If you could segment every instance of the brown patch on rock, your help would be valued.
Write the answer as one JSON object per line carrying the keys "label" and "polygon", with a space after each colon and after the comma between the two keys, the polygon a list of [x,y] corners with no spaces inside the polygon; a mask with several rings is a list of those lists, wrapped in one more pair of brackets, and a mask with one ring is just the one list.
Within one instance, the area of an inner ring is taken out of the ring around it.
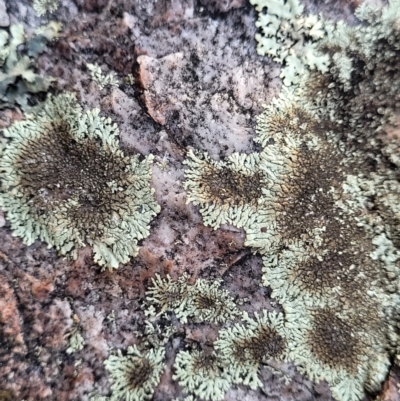
{"label": "brown patch on rock", "polygon": [[14,291],[9,284],[6,277],[2,274],[0,274],[0,330],[1,348],[13,348],[14,352],[22,352],[26,350],[21,327],[21,317],[18,310],[16,297]]}
{"label": "brown patch on rock", "polygon": [[46,299],[49,294],[54,290],[54,286],[51,280],[52,279],[48,279],[44,281],[34,280],[36,281],[32,283],[32,294],[33,294],[35,298],[42,301]]}
{"label": "brown patch on rock", "polygon": [[204,324],[200,324],[202,325],[198,325],[191,327],[186,327],[186,340],[193,341],[204,345],[211,345],[215,341],[218,336],[218,330],[216,326],[212,326]]}

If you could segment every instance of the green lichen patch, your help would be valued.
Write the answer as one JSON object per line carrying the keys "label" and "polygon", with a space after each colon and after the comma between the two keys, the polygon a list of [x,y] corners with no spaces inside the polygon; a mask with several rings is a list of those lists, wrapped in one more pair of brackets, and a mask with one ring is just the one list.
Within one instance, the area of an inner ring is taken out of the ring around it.
{"label": "green lichen patch", "polygon": [[191,351],[180,351],[177,356],[174,365],[175,373],[173,377],[179,384],[183,388],[186,393],[191,393],[204,400],[219,401],[223,400],[225,392],[230,388],[232,384],[230,376],[228,372],[227,367],[215,352],[207,353],[204,351],[193,350]]}
{"label": "green lichen patch", "polygon": [[286,359],[286,335],[283,315],[272,312],[265,312],[260,316],[256,314],[255,319],[251,319],[247,314],[244,314],[245,325],[241,324],[237,324],[230,328],[221,330],[217,339],[214,343],[214,347],[225,363],[229,370],[233,383],[247,385],[254,390],[263,385],[259,377],[259,370],[262,363],[267,363],[270,359],[281,360]]}
{"label": "green lichen patch", "polygon": [[299,302],[293,303],[288,302],[284,304],[285,314],[288,320],[287,327],[292,327],[296,334],[290,337],[290,353],[298,369],[313,381],[325,380],[329,383],[334,397],[339,400],[357,401],[364,395],[365,387],[372,391],[378,390],[386,376],[389,365],[389,358],[384,346],[384,335],[380,329],[378,315],[376,309],[372,315],[370,311],[339,310],[330,308],[312,308],[308,310]]}
{"label": "green lichen patch", "polygon": [[77,329],[72,333],[70,334],[69,339],[69,346],[66,351],[66,353],[71,354],[80,351],[84,348],[85,343],[84,339],[78,329]]}
{"label": "green lichen patch", "polygon": [[259,212],[252,225],[246,229],[246,244],[265,253],[273,253],[274,249],[300,241],[311,243],[314,248],[321,247],[323,242],[332,242],[334,232],[340,236],[342,228],[346,226],[347,218],[343,210],[336,206],[337,199],[343,194],[342,183],[350,170],[347,154],[341,148],[330,132],[324,132],[322,123],[297,96],[285,92],[270,105],[258,119],[257,131],[258,135],[257,139],[264,147],[260,157],[271,182],[268,187],[268,200]]}
{"label": "green lichen patch", "polygon": [[317,44],[325,35],[324,21],[319,17],[315,15],[303,16],[304,7],[300,4],[298,0],[251,0],[250,3],[254,5],[259,14],[256,26],[262,31],[256,34],[256,39],[258,43],[257,50],[258,54],[270,56],[273,60],[284,64],[281,74],[284,84],[289,86],[293,84],[298,84],[308,69],[315,70],[326,71],[329,65],[329,57],[318,52]]}
{"label": "green lichen patch", "polygon": [[186,319],[186,305],[189,299],[189,277],[187,274],[183,274],[178,280],[173,281],[169,275],[163,280],[159,274],[152,278],[152,286],[150,286],[146,292],[146,301],[151,305],[147,312],[151,315],[161,315],[168,311],[173,311],[179,319]]}
{"label": "green lichen patch", "polygon": [[[34,59],[45,50],[46,44],[57,38],[61,29],[61,24],[52,22],[47,25],[39,28],[31,38],[27,41],[23,26],[18,24],[10,26],[10,34],[4,29],[0,29],[0,109],[10,107],[18,106],[25,110],[30,108],[29,100],[31,94],[36,94],[42,92],[46,92],[50,86],[53,79],[39,75],[35,71]],[[23,51],[20,45],[25,45]]]}
{"label": "green lichen patch", "polygon": [[112,394],[109,401],[119,401],[123,399],[131,401],[143,401],[151,399],[155,389],[159,382],[162,373],[164,369],[165,350],[161,348],[157,349],[151,349],[147,351],[140,351],[136,346],[128,347],[127,355],[124,357],[119,349],[116,355],[112,355],[103,363],[110,375]]}
{"label": "green lichen patch", "polygon": [[[342,209],[352,212],[356,217],[357,223],[367,231],[372,239],[373,248],[369,254],[376,265],[379,265],[381,270],[380,279],[387,292],[391,294],[400,293],[400,252],[399,248],[400,242],[400,210],[398,206],[400,199],[400,186],[394,173],[389,175],[371,174],[368,178],[364,175],[357,176],[349,175],[343,185],[346,200],[338,203]],[[364,213],[367,209],[368,213]]]}
{"label": "green lichen patch", "polygon": [[89,62],[86,66],[90,72],[92,80],[96,82],[100,89],[101,90],[108,86],[113,86],[117,87],[119,86],[119,82],[117,78],[114,73],[110,73],[106,75],[104,75],[99,65],[95,64],[90,64]]}
{"label": "green lichen patch", "polygon": [[265,106],[262,114],[257,117],[257,124],[256,128],[257,136],[254,141],[261,144],[264,148],[278,142],[281,152],[285,152],[285,148],[292,148],[298,146],[300,140],[311,140],[310,134],[319,134],[324,128],[320,120],[318,115],[306,101],[288,88],[283,87],[280,95],[272,99],[271,103]]}
{"label": "green lichen patch", "polygon": [[268,182],[268,176],[260,166],[263,161],[259,154],[245,155],[233,154],[224,161],[213,161],[206,155],[196,155],[189,150],[188,159],[184,162],[190,167],[185,173],[185,188],[188,192],[187,203],[192,202],[196,205],[200,205],[200,211],[203,217],[203,223],[217,229],[222,224],[228,223],[238,227],[250,226],[258,210],[262,208],[266,201]]}
{"label": "green lichen patch", "polygon": [[138,156],[126,157],[120,149],[116,137],[118,130],[111,120],[100,116],[99,110],[82,111],[74,95],[66,93],[55,97],[49,97],[40,112],[4,130],[4,134],[9,140],[1,155],[0,169],[2,183],[0,195],[1,206],[7,213],[14,235],[21,237],[26,244],[30,245],[38,238],[53,246],[61,253],[76,258],[78,249],[86,245],[92,246],[96,264],[115,269],[121,263],[125,263],[139,251],[137,241],[149,235],[149,221],[160,209],[153,197],[153,191],[150,186],[152,156],[140,161]]}
{"label": "green lichen patch", "polygon": [[327,72],[315,71],[303,86],[305,97],[310,101],[317,112],[324,118],[329,119],[343,138],[359,147],[362,145],[376,148],[379,144],[376,140],[377,132],[382,132],[384,125],[393,121],[393,117],[400,104],[400,18],[398,1],[394,0],[382,8],[373,7],[366,4],[356,10],[356,14],[365,23],[350,27],[344,23],[337,23],[333,30],[320,44],[320,50],[330,57],[332,65]]}
{"label": "green lichen patch", "polygon": [[352,221],[353,226],[339,226],[340,231],[337,239],[330,241],[326,238],[322,239],[321,248],[316,248],[301,241],[294,242],[287,247],[273,254],[264,256],[263,277],[263,284],[272,288],[272,296],[280,302],[284,302],[294,297],[301,299],[305,305],[314,305],[339,304],[351,302],[355,305],[366,290],[380,285],[380,277],[379,265],[369,256],[374,248],[370,237]]}
{"label": "green lichen patch", "polygon": [[59,0],[34,0],[33,3],[33,8],[37,15],[41,16],[47,13],[52,13],[56,11],[58,9],[59,5]]}
{"label": "green lichen patch", "polygon": [[182,323],[186,323],[190,319],[197,322],[224,323],[232,320],[240,315],[239,311],[231,296],[228,291],[220,288],[222,281],[217,279],[212,281],[201,279],[197,279],[194,284],[189,284],[189,276],[185,274],[177,280],[173,282],[169,276],[162,280],[159,275],[152,279],[153,286],[149,288],[146,294],[146,301],[157,309],[148,308],[148,314],[155,316],[163,313],[167,311],[173,312]]}

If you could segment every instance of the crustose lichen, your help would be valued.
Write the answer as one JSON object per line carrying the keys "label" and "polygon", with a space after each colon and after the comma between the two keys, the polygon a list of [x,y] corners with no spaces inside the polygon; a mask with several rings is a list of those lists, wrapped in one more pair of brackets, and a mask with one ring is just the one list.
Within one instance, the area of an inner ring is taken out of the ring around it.
{"label": "crustose lichen", "polygon": [[3,132],[10,140],[2,152],[0,162],[0,177],[2,181],[0,192],[0,203],[10,220],[14,235],[19,236],[29,245],[39,238],[55,248],[62,254],[68,254],[76,259],[78,249],[86,245],[93,246],[95,263],[110,268],[116,268],[121,263],[125,263],[139,251],[137,241],[149,235],[149,221],[160,209],[153,197],[153,190],[150,186],[152,155],[140,161],[138,156],[128,157],[120,149],[116,137],[118,130],[111,120],[100,116],[98,110],[82,111],[73,94],[66,93],[55,97],[50,97],[36,115],[28,115],[27,119],[16,123]]}

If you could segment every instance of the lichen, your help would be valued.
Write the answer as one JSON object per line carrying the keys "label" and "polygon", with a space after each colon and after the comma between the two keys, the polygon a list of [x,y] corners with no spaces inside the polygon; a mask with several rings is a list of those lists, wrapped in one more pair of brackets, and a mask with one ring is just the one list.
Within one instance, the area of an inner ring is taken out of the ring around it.
{"label": "lichen", "polygon": [[391,0],[387,6],[378,9],[367,4],[361,6],[356,11],[356,15],[365,22],[354,26],[349,26],[343,22],[337,23],[332,31],[319,45],[321,51],[330,56],[332,64],[328,71],[314,71],[303,87],[304,96],[309,100],[322,118],[327,119],[346,142],[360,146],[377,149],[380,143],[376,139],[378,133],[383,133],[384,125],[393,121],[393,117],[399,106],[400,97],[400,45],[399,4],[398,0]]}
{"label": "lichen", "polygon": [[261,315],[255,314],[255,319],[251,319],[246,313],[243,317],[245,324],[237,324],[230,328],[221,330],[217,339],[214,343],[214,347],[228,368],[233,383],[247,385],[254,390],[263,385],[259,377],[259,370],[262,363],[267,363],[270,359],[281,360],[285,360],[287,356],[286,347],[286,333],[283,315],[272,312],[265,312]]}
{"label": "lichen", "polygon": [[69,354],[77,352],[82,350],[85,344],[85,342],[81,334],[77,328],[70,336],[69,339],[69,346],[65,352]]}
{"label": "lichen", "polygon": [[[51,22],[49,24],[38,28],[33,36],[27,40],[23,26],[19,24],[10,26],[10,36],[5,29],[0,29],[0,109],[8,107],[13,107],[18,106],[25,110],[29,110],[31,106],[31,99],[30,95],[42,92],[46,92],[49,88],[52,82],[51,78],[39,75],[35,71],[35,59],[40,54],[45,51],[47,44],[58,37],[61,29],[61,23]],[[24,49],[20,49],[22,44],[24,44]]]}
{"label": "lichen", "polygon": [[224,394],[232,385],[230,376],[228,372],[227,367],[215,352],[207,353],[204,351],[193,350],[191,351],[180,351],[177,355],[174,365],[175,372],[173,379],[178,381],[179,385],[183,388],[186,393],[192,393],[196,396],[204,400],[219,401],[224,399]]}
{"label": "lichen", "polygon": [[291,355],[299,371],[314,381],[325,380],[330,384],[333,396],[339,400],[357,401],[364,395],[364,385],[371,391],[377,391],[386,376],[389,365],[389,359],[384,344],[379,317],[370,310],[354,310],[336,309],[327,307],[306,309],[300,301],[295,303],[287,302],[283,304],[287,321],[287,329],[291,328],[295,331],[295,335],[289,336],[290,340],[289,346]]}
{"label": "lichen", "polygon": [[256,39],[258,43],[257,50],[258,54],[270,56],[273,60],[283,64],[281,75],[284,84],[289,86],[293,84],[298,84],[305,73],[307,69],[316,69],[323,72],[327,71],[329,64],[329,57],[318,52],[317,44],[325,35],[324,21],[318,16],[314,15],[304,16],[303,13],[304,7],[296,0],[249,0],[258,12],[258,19],[255,25],[262,31],[256,34]]}
{"label": "lichen", "polygon": [[260,211],[255,223],[246,232],[246,244],[272,256],[272,250],[292,246],[300,242],[307,242],[311,248],[324,251],[334,248],[333,244],[329,245],[332,232],[339,233],[348,225],[349,215],[334,204],[343,192],[341,184],[352,167],[347,154],[337,142],[332,133],[326,130],[323,123],[299,97],[285,91],[275,100],[265,110],[258,120],[256,140],[262,145],[264,162],[274,174],[273,182],[268,186],[269,200],[266,208]]}
{"label": "lichen", "polygon": [[203,217],[203,223],[217,229],[222,224],[231,224],[237,227],[244,227],[251,226],[259,210],[267,201],[265,192],[263,188],[267,188],[269,180],[268,174],[262,166],[263,162],[262,156],[258,154],[247,155],[235,153],[224,160],[219,162],[211,160],[207,155],[197,155],[190,150],[185,162],[189,167],[185,173],[185,188],[188,192],[187,203],[191,202],[195,205],[200,205],[200,211]]}
{"label": "lichen", "polygon": [[[382,9],[365,5],[355,13],[365,24],[351,26],[301,16],[303,10],[296,1],[254,2],[259,12],[259,53],[274,55],[276,61],[288,64],[286,57],[291,51],[303,57],[307,52],[325,62],[316,68],[310,63],[310,73],[305,72],[306,59],[300,60],[299,74],[293,70],[283,82],[294,87],[283,90],[281,96],[270,103],[257,121],[257,139],[263,150],[256,154],[233,156],[242,163],[231,168],[232,160],[212,161],[207,155],[199,156],[189,153],[185,187],[188,193],[188,200],[199,206],[205,224],[216,228],[225,222],[244,229],[246,236],[245,244],[263,255],[263,284],[272,288],[272,296],[280,302],[285,312],[282,336],[287,345],[284,353],[311,380],[327,380],[335,398],[341,401],[359,400],[366,389],[373,392],[379,389],[388,371],[390,355],[399,355],[399,280],[400,269],[399,234],[400,223],[398,175],[393,166],[399,166],[397,139],[384,133],[384,125],[394,121],[395,110],[399,105],[399,1],[392,1]],[[237,324],[231,329],[222,329],[214,349],[229,360],[233,368],[233,382],[249,384],[253,389],[260,385],[258,374],[260,360],[250,354],[252,337],[245,325]],[[313,19],[319,36],[312,39],[303,27],[308,18]],[[251,177],[245,178],[240,168],[245,160],[252,160]],[[251,217],[245,218],[235,210],[236,204],[245,205]],[[254,188],[258,170],[258,191],[249,190],[242,182]],[[288,45],[274,54],[280,40]],[[368,176],[373,164],[379,173]],[[384,147],[377,138],[377,134],[383,135]],[[261,341],[260,347],[269,343]]]}
{"label": "lichen", "polygon": [[115,269],[121,263],[125,263],[138,253],[138,241],[149,235],[149,221],[160,209],[153,197],[153,190],[150,186],[152,155],[140,161],[138,156],[128,157],[121,151],[117,140],[118,128],[108,119],[101,117],[99,109],[83,112],[74,95],[66,93],[55,97],[49,97],[40,111],[4,130],[4,134],[9,140],[1,155],[0,169],[2,184],[0,194],[1,206],[7,213],[14,235],[21,237],[26,244],[30,245],[38,238],[54,247],[63,255],[67,254],[76,259],[79,248],[88,245],[92,246],[96,264]]}
{"label": "lichen", "polygon": [[157,275],[152,281],[152,285],[146,293],[146,300],[152,307],[157,307],[158,311],[149,307],[148,312],[149,316],[158,316],[168,311],[175,313],[176,317],[183,323],[187,323],[188,319],[198,322],[223,323],[234,319],[240,315],[239,311],[231,296],[228,291],[218,288],[221,286],[222,280],[217,279],[212,281],[201,279],[197,279],[194,284],[190,284],[188,275],[184,274],[178,280],[174,281],[168,276],[164,279]]}
{"label": "lichen", "polygon": [[106,370],[109,372],[112,383],[111,387],[112,393],[109,401],[119,401],[123,399],[131,401],[144,401],[152,398],[154,391],[160,380],[161,375],[164,369],[165,350],[163,348],[141,351],[135,346],[128,347],[127,353],[124,357],[119,349],[116,355],[111,355],[104,363]]}
{"label": "lichen", "polygon": [[90,72],[92,80],[97,83],[97,86],[98,84],[100,90],[101,90],[108,86],[113,86],[117,87],[119,86],[119,82],[117,78],[113,72],[106,75],[103,74],[101,69],[99,65],[95,64],[91,64],[89,63],[85,65],[87,66],[87,67]]}
{"label": "lichen", "polygon": [[33,3],[33,8],[36,13],[39,17],[47,13],[52,13],[56,11],[58,9],[59,5],[59,0],[34,0]]}

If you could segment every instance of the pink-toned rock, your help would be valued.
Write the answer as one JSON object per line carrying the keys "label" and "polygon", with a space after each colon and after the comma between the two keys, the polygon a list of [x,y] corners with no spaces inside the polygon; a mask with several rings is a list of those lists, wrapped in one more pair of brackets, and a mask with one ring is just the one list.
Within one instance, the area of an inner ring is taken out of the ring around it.
{"label": "pink-toned rock", "polygon": [[0,337],[4,343],[2,346],[6,344],[10,347],[14,347],[14,352],[21,352],[25,351],[25,347],[21,325],[21,317],[18,310],[17,303],[14,292],[7,281],[6,277],[2,274],[0,274]]}
{"label": "pink-toned rock", "polygon": [[398,367],[394,367],[391,372],[388,378],[383,386],[382,393],[379,397],[379,401],[400,401],[400,371]]}

